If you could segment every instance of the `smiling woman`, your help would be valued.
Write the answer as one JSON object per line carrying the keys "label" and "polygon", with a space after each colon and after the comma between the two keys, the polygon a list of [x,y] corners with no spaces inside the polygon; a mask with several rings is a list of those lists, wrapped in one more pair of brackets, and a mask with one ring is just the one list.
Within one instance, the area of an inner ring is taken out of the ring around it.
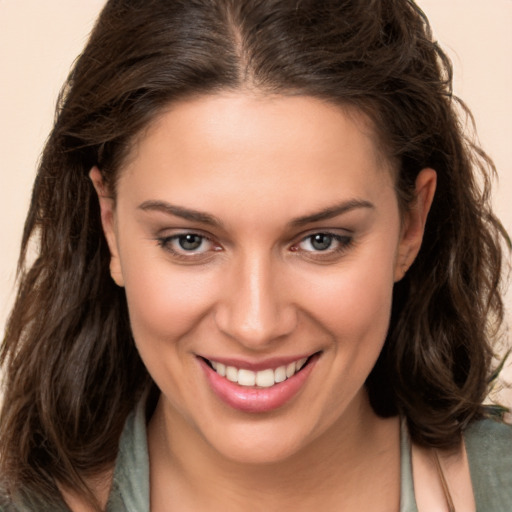
{"label": "smiling woman", "polygon": [[457,119],[457,100],[451,95],[449,62],[431,38],[427,22],[415,4],[406,0],[252,1],[110,0],[106,6],[64,90],[55,125],[43,156],[23,239],[22,262],[30,239],[40,237],[40,257],[25,270],[1,354],[7,377],[0,431],[3,492],[6,510],[211,511],[283,510],[373,510],[409,512],[435,510],[505,510],[512,502],[512,461],[505,455],[512,431],[482,405],[492,373],[491,359],[502,316],[500,289],[503,230],[489,208],[487,184],[493,168],[486,155],[466,142]]}
{"label": "smiling woman", "polygon": [[[172,434],[172,445],[183,446],[192,424],[199,435],[197,440],[233,461],[266,463],[285,460],[326,436],[347,456],[347,446],[338,440],[339,433],[362,423],[362,417],[378,421],[367,400],[363,385],[382,348],[388,328],[394,280],[399,280],[418,252],[426,216],[435,190],[435,171],[424,168],[416,179],[417,206],[401,219],[391,170],[376,148],[368,120],[311,97],[260,96],[243,92],[210,95],[181,102],[159,117],[138,142],[133,158],[123,167],[116,186],[116,201],[105,189],[99,168],[93,168],[91,176],[100,197],[103,224],[112,256],[110,270],[117,283],[125,287],[134,340],[143,361],[163,397],[152,419]],[[188,419],[182,433],[179,418]],[[308,193],[301,192],[307,182]]]}

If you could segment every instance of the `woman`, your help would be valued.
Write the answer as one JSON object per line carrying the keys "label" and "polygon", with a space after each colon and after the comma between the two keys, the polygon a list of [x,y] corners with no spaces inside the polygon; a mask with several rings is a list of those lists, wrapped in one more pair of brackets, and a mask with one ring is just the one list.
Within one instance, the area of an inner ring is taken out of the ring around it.
{"label": "woman", "polygon": [[236,510],[418,510],[435,506],[460,510],[505,510],[511,502],[512,460],[504,454],[512,438],[509,427],[482,417],[491,372],[492,343],[503,317],[500,286],[502,228],[487,204],[491,161],[461,135],[448,60],[434,42],[421,11],[408,0],[361,1],[110,0],[104,10],[63,91],[56,122],[43,154],[23,240],[22,263],[30,240],[39,239],[39,257],[22,272],[19,291],[2,350],[7,382],[1,421],[2,468],[7,510],[138,510]]}

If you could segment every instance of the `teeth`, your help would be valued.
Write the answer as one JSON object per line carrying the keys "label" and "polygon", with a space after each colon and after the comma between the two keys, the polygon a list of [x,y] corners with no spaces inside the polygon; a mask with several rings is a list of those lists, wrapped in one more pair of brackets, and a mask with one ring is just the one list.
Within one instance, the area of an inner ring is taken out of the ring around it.
{"label": "teeth", "polygon": [[274,371],[274,379],[276,383],[279,383],[285,381],[287,377],[286,376],[286,368],[283,366],[278,368]]}
{"label": "teeth", "polygon": [[222,377],[226,376],[226,367],[225,365],[220,363],[216,363],[217,365],[217,367],[215,369],[219,375],[224,376]]}
{"label": "teeth", "polygon": [[214,361],[210,361],[212,367],[218,374],[232,382],[237,383],[242,386],[251,387],[270,387],[277,383],[283,382],[288,378],[292,377],[296,372],[303,368],[308,358],[303,358],[287,365],[281,366],[275,369],[267,369],[256,372],[246,369],[239,369],[233,366],[227,366],[221,363]]}
{"label": "teeth", "polygon": [[268,370],[258,371],[256,374],[256,385],[260,387],[269,387],[274,385],[275,383],[274,374],[274,370],[270,369],[266,369]]}
{"label": "teeth", "polygon": [[307,360],[307,358],[303,358],[296,362],[296,368],[298,372],[305,364]]}
{"label": "teeth", "polygon": [[226,369],[226,378],[230,381],[236,383],[238,382],[238,373],[239,373],[237,368],[231,366],[227,366]]}
{"label": "teeth", "polygon": [[238,383],[243,386],[254,386],[256,382],[256,374],[252,371],[245,369],[240,369],[238,372]]}
{"label": "teeth", "polygon": [[289,378],[294,375],[294,374],[296,370],[296,363],[294,362],[286,366],[286,371],[285,369],[286,375],[286,377]]}

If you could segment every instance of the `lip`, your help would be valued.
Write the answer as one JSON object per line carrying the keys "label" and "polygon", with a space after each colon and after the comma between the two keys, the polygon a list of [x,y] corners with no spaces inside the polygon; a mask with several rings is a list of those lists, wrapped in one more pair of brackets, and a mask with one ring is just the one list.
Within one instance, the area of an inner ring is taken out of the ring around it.
{"label": "lip", "polygon": [[269,369],[275,369],[281,366],[286,366],[290,363],[311,357],[311,353],[287,357],[272,358],[259,361],[246,361],[241,359],[231,358],[221,358],[205,356],[199,356],[210,361],[214,361],[225,365],[226,366],[233,366],[240,369],[245,369],[253,371],[259,371]]}
{"label": "lip", "polygon": [[[211,389],[219,399],[232,408],[246,413],[263,413],[272,411],[283,406],[298,394],[304,386],[319,358],[319,354],[317,353],[310,357],[308,364],[290,378],[271,387],[263,388],[241,386],[226,379],[212,369],[203,358],[197,357]],[[256,371],[268,368],[278,367],[295,360],[291,358],[283,359],[275,359],[254,363],[250,363],[228,359],[216,359],[212,360],[239,367]]]}

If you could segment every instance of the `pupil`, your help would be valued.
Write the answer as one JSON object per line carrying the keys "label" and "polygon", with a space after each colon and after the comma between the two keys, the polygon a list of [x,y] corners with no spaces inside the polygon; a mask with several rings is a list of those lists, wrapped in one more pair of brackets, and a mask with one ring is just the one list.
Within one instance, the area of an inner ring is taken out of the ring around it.
{"label": "pupil", "polygon": [[317,234],[313,236],[312,241],[312,245],[316,250],[320,250],[321,251],[326,250],[331,246],[332,240],[332,236],[327,234]]}
{"label": "pupil", "polygon": [[187,250],[194,250],[200,247],[202,241],[202,237],[198,235],[193,234],[190,234],[179,237],[179,244],[182,249]]}

